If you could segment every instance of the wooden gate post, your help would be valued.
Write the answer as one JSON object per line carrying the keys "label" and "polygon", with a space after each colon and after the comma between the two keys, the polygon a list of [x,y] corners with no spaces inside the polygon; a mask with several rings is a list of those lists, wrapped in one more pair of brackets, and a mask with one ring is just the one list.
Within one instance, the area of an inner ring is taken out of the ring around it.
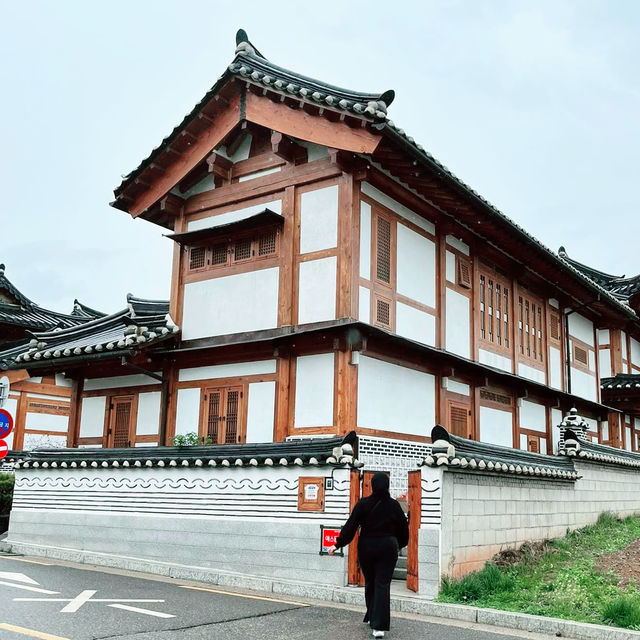
{"label": "wooden gate post", "polygon": [[422,496],[421,481],[421,469],[408,472],[408,498],[409,520],[409,540],[407,552],[407,581],[406,585],[408,589],[417,592],[419,588],[418,571],[419,550],[418,545],[418,539],[421,520],[421,500]]}
{"label": "wooden gate post", "polygon": [[[359,567],[358,569],[357,549],[358,535],[357,533],[349,547],[348,556],[348,585],[359,585],[361,577]],[[351,512],[353,508],[360,498],[360,473],[359,469],[352,469],[350,473],[350,490],[349,511]]]}

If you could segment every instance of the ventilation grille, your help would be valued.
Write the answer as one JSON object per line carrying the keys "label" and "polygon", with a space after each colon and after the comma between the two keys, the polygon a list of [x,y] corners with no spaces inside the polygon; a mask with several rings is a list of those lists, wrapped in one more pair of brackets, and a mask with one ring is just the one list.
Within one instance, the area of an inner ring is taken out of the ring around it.
{"label": "ventilation grille", "polygon": [[377,278],[381,281],[387,283],[391,283],[391,226],[389,221],[381,217],[377,217]]}
{"label": "ventilation grille", "polygon": [[391,327],[390,306],[390,302],[383,299],[378,298],[376,301],[376,322],[387,327]]}
{"label": "ventilation grille", "polygon": [[457,256],[456,260],[457,264],[457,284],[461,287],[468,289],[471,289],[472,284],[471,275],[471,265],[469,260]]}
{"label": "ventilation grille", "polygon": [[585,366],[588,366],[588,351],[582,347],[578,345],[574,345],[574,357],[575,361]]}

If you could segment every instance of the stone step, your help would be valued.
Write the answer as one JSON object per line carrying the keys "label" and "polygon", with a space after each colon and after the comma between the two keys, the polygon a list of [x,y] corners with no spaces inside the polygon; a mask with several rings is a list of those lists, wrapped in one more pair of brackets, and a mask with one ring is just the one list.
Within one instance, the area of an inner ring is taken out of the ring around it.
{"label": "stone step", "polygon": [[393,573],[393,580],[406,580],[407,574],[407,557],[400,555]]}

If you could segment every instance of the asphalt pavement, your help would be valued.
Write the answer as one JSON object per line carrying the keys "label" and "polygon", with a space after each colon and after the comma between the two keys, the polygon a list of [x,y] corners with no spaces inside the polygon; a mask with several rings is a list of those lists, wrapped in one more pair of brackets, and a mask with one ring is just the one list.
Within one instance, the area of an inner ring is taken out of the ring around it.
{"label": "asphalt pavement", "polygon": [[[252,638],[311,640],[364,640],[371,637],[369,627],[362,623],[363,610],[308,600],[297,600],[264,593],[240,591],[187,581],[40,559],[0,554],[0,640],[26,640],[33,637],[42,640],[246,640]],[[419,616],[393,613],[390,640],[500,640],[543,639],[551,636],[492,629],[462,622],[437,623]]]}

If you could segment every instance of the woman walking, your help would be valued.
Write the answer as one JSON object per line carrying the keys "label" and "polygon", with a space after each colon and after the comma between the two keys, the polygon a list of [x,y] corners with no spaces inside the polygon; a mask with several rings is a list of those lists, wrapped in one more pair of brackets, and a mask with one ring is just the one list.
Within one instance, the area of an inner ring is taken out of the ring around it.
{"label": "woman walking", "polygon": [[365,579],[365,599],[367,609],[364,620],[370,624],[374,638],[383,638],[390,625],[390,585],[400,549],[407,545],[409,536],[407,519],[399,503],[389,495],[389,478],[385,473],[377,472],[372,479],[372,495],[358,501],[335,543],[328,551],[330,555],[351,542],[359,528],[358,554],[359,564]]}

